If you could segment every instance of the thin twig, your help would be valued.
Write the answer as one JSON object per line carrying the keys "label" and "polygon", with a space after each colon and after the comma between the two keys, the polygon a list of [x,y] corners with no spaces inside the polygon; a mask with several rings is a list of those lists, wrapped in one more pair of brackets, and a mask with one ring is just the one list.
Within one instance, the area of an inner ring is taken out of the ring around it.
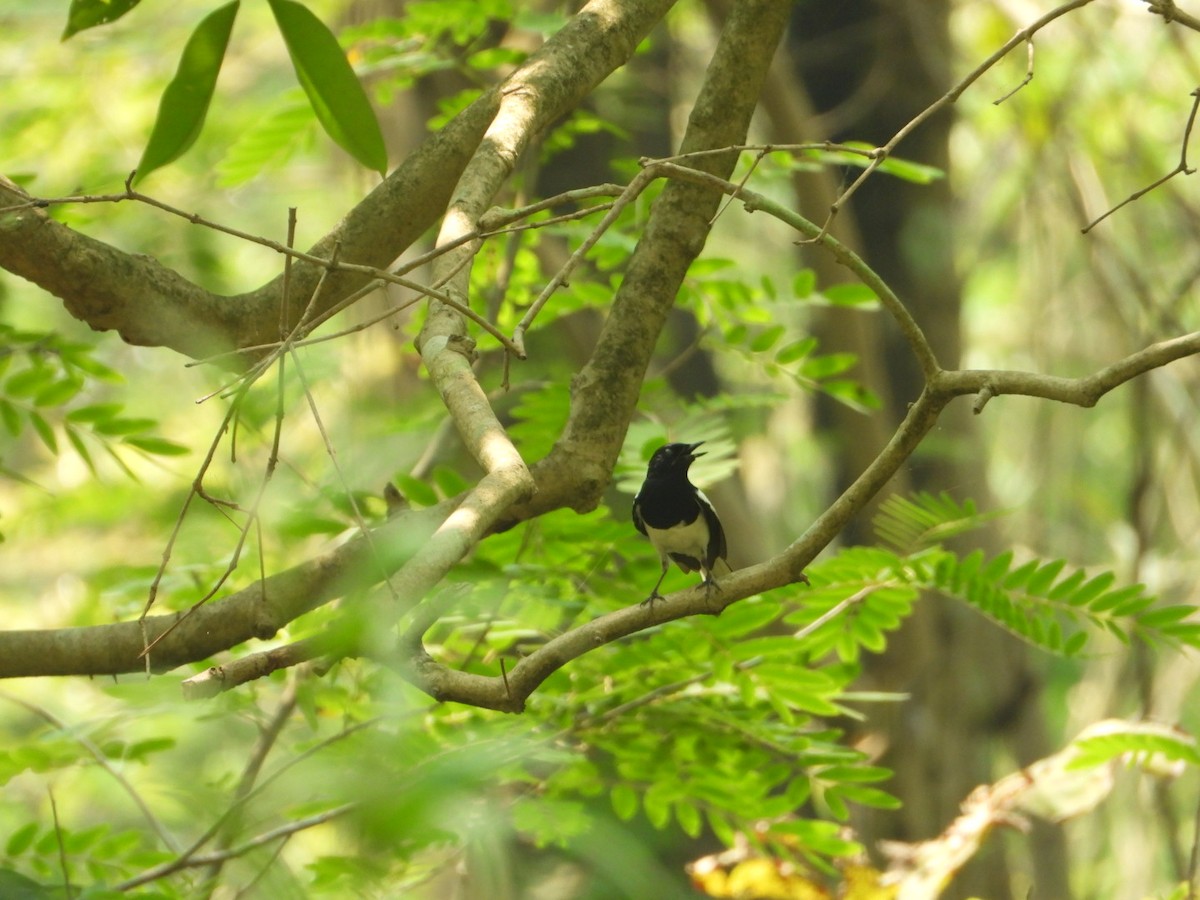
{"label": "thin twig", "polygon": [[58,849],[60,866],[64,882],[64,892],[67,900],[71,900],[74,896],[74,890],[71,884],[65,845],[59,820],[57,806],[52,787],[47,784],[47,792],[52,812],[53,825]]}
{"label": "thin twig", "polygon": [[1195,169],[1188,167],[1187,153],[1191,135],[1200,105],[1200,88],[1196,88],[1189,94],[1194,98],[1192,106],[1184,131],[1179,162],[1173,170],[1153,182],[1149,185],[1135,192],[1084,227],[1081,232],[1086,234],[1102,221],[1116,212],[1123,207],[1135,201],[1180,174],[1189,175],[1194,173]]}
{"label": "thin twig", "polygon": [[833,619],[840,615],[847,609],[862,602],[875,592],[894,583],[890,581],[866,586],[850,596],[840,601],[820,616],[796,632],[793,636],[796,640],[802,640]]}
{"label": "thin twig", "polygon": [[223,436],[228,429],[246,393],[250,389],[247,383],[238,395],[233,398],[225,415],[212,440],[189,489],[165,546],[157,569],[148,591],[147,600],[139,618],[143,631],[143,656],[146,662],[146,674],[150,675],[151,665],[148,651],[152,645],[145,630],[146,617],[156,600],[161,583],[173,554],[175,544],[181,532],[188,511],[193,500],[198,496],[203,498],[207,497],[202,488],[203,479],[212,463]]}
{"label": "thin twig", "polygon": [[1015,87],[1002,96],[993,101],[993,105],[1000,105],[1006,101],[1031,82],[1034,76],[1034,64],[1035,46],[1031,36],[1026,42],[1027,46],[1027,69],[1024,79]]}
{"label": "thin twig", "polygon": [[1150,13],[1162,16],[1165,25],[1175,22],[1196,31],[1200,31],[1200,18],[1179,9],[1173,0],[1146,0]]}
{"label": "thin twig", "polygon": [[829,215],[822,229],[822,233],[827,231],[837,213],[890,155],[900,142],[943,108],[956,102],[965,90],[1021,43],[1030,41],[1033,35],[1055,20],[1094,1],[1092,0],[1071,0],[1051,10],[1017,33],[946,93],[929,105],[901,128],[883,145],[874,150],[869,163],[855,181],[834,200],[830,207]]}
{"label": "thin twig", "polygon": [[1196,900],[1200,895],[1200,799],[1197,799],[1193,828],[1193,839],[1188,868],[1187,884],[1188,888],[1188,900]]}
{"label": "thin twig", "polygon": [[349,725],[337,734],[323,740],[287,761],[243,796],[233,801],[211,826],[186,849],[177,853],[176,859],[157,866],[121,886],[114,888],[118,890],[126,890],[190,866],[207,864],[192,862],[199,858],[199,850],[217,835],[229,819],[252,799],[261,793],[293,767],[305,761],[322,750],[360,731],[378,724],[379,718]]}
{"label": "thin twig", "polygon": [[[296,707],[298,698],[297,693],[299,678],[293,670],[280,697],[279,704],[268,722],[261,728],[257,742],[251,752],[232,797],[235,805],[240,804],[252,789],[268,756],[275,745]],[[241,824],[241,816],[231,816],[225,823],[217,835],[217,846],[219,850],[226,850],[232,845],[234,836]],[[208,896],[212,895],[225,860],[213,861],[202,880],[209,886]]]}
{"label": "thin twig", "polygon": [[565,284],[570,275],[600,238],[617,219],[627,206],[657,177],[656,173],[645,167],[630,182],[612,204],[601,221],[555,274],[531,304],[513,332],[512,342],[518,349],[518,358],[524,358],[524,337],[529,327],[556,290]]}
{"label": "thin twig", "polygon": [[[284,357],[280,357],[278,397],[271,450],[254,499],[248,509],[245,522],[240,526],[238,538],[233,552],[224,570],[207,592],[167,628],[153,639],[145,643],[142,653],[149,667],[150,651],[207,602],[214,597],[236,570],[251,529],[256,521],[261,504],[278,462],[284,411]],[[219,429],[205,461],[193,482],[193,492],[189,493],[168,545],[168,551],[174,543],[193,495],[202,492],[202,480],[225,428]],[[263,366],[255,370],[254,377],[232,388],[234,395],[226,423],[255,381],[266,370]],[[293,335],[299,331],[324,288],[330,269],[324,269],[297,326],[292,331]],[[152,586],[147,604],[142,613],[143,622],[156,595],[157,587],[169,558],[168,552],[164,552],[163,562]],[[280,304],[286,307],[290,302],[286,292]],[[334,262],[339,251],[339,246],[335,245],[333,252]],[[289,227],[289,235],[295,232]]]}
{"label": "thin twig", "polygon": [[237,846],[214,852],[180,857],[152,868],[135,877],[119,883],[113,887],[117,891],[126,891],[186,869],[212,865],[242,856],[263,845],[325,823],[345,815],[358,807],[358,803],[346,803],[324,812],[293,821],[258,835]]}

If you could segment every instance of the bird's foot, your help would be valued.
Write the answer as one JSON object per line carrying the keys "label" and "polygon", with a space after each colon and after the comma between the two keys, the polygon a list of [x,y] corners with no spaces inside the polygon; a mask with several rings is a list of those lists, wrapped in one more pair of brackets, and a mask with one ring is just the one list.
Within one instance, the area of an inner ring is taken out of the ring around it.
{"label": "bird's foot", "polygon": [[718,602],[714,604],[713,595],[722,593],[722,588],[714,579],[708,578],[703,583],[706,604],[713,615],[719,615],[723,609],[723,605]]}
{"label": "bird's foot", "polygon": [[645,599],[639,604],[642,606],[648,606],[653,607],[653,601],[666,599],[656,589]]}

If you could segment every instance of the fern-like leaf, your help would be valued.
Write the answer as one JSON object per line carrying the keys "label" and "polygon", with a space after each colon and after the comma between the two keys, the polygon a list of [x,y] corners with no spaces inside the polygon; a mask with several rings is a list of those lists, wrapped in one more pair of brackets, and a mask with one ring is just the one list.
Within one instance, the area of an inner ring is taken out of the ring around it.
{"label": "fern-like leaf", "polygon": [[1013,569],[1011,552],[987,560],[979,550],[963,557],[943,552],[935,566],[926,570],[928,577],[922,585],[965,602],[1017,636],[1045,650],[1067,656],[1079,655],[1087,641],[1087,624],[1106,631],[1127,644],[1131,636],[1150,644],[1186,645],[1200,648],[1200,621],[1195,620],[1196,607],[1186,605],[1160,606],[1143,585],[1114,586],[1117,578],[1109,571],[1090,576],[1080,568],[1064,574],[1066,561],[1033,559]]}
{"label": "fern-like leaf", "polygon": [[1066,768],[1073,769],[1089,768],[1106,763],[1118,757],[1125,757],[1142,769],[1155,774],[1177,774],[1178,763],[1200,767],[1200,749],[1195,738],[1186,733],[1159,723],[1145,722],[1105,721],[1090,727],[1071,743],[1075,753]]}
{"label": "fern-like leaf", "polygon": [[921,549],[940,545],[950,538],[980,527],[1000,513],[979,513],[973,500],[967,499],[960,503],[944,492],[937,495],[925,492],[918,492],[906,497],[895,493],[884,500],[872,523],[878,538],[902,554],[909,554]]}

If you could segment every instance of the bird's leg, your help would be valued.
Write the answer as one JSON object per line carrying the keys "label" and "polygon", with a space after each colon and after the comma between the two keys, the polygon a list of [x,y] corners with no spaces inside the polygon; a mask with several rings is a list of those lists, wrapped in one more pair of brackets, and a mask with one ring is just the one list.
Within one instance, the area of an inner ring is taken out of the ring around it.
{"label": "bird's leg", "polygon": [[641,602],[641,605],[652,605],[654,600],[664,599],[658,590],[668,571],[669,565],[669,561],[665,556],[662,560],[662,570],[659,578],[649,596]]}
{"label": "bird's leg", "polygon": [[712,611],[714,615],[719,615],[723,608],[718,601],[714,608],[711,596],[715,593],[719,594],[723,591],[710,570],[703,570],[704,579],[703,584],[705,595],[705,601]]}

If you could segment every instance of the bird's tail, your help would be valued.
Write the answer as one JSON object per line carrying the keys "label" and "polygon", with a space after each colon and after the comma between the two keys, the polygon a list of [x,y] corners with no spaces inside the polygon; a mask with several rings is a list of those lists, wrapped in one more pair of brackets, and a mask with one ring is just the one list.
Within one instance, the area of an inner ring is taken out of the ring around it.
{"label": "bird's tail", "polygon": [[710,573],[715,577],[721,577],[732,572],[731,568],[724,558],[718,558],[715,562]]}

